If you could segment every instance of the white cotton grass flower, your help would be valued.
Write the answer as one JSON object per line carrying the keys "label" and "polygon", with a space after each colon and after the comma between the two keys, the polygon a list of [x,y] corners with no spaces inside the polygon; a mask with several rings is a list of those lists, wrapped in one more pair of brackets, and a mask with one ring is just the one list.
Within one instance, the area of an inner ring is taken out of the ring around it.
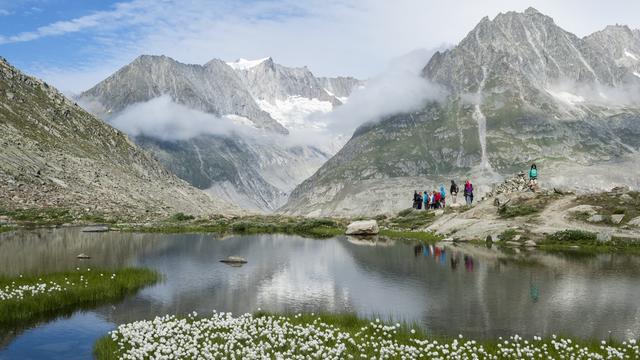
{"label": "white cotton grass flower", "polygon": [[501,338],[496,349],[490,352],[476,341],[465,339],[462,335],[447,341],[441,341],[413,337],[416,333],[415,329],[410,330],[410,339],[401,341],[395,335],[399,329],[400,324],[386,325],[378,320],[364,324],[358,331],[352,333],[341,331],[338,327],[323,322],[321,316],[301,325],[298,320],[303,314],[298,314],[288,317],[269,315],[254,316],[248,313],[234,318],[230,313],[214,312],[211,317],[197,318],[197,312],[185,318],[169,315],[122,325],[109,334],[118,349],[117,357],[131,360],[156,358],[241,359],[419,359],[538,359],[553,358],[576,359],[631,359],[640,358],[640,351],[636,342],[629,340],[621,346],[607,345],[603,343],[599,352],[576,344],[571,340],[555,336],[545,341],[535,335],[532,342],[516,334],[506,339]]}

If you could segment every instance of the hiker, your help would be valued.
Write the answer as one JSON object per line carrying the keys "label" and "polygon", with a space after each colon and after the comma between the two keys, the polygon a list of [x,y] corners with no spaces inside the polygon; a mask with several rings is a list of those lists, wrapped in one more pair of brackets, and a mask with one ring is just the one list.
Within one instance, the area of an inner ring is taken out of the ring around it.
{"label": "hiker", "polygon": [[451,180],[450,193],[452,198],[452,202],[455,204],[457,200],[457,193],[459,192],[459,188],[457,184],[456,184],[454,180]]}
{"label": "hiker", "polygon": [[420,191],[418,194],[417,207],[417,209],[420,210],[422,209],[422,194]]}
{"label": "hiker", "polygon": [[444,208],[445,208],[445,206],[446,200],[445,202],[446,196],[446,192],[445,188],[443,184],[440,185],[441,203],[441,207]]}
{"label": "hiker", "polygon": [[433,192],[429,192],[429,199],[430,209],[434,209],[435,207],[435,199],[434,194]]}
{"label": "hiker", "polygon": [[441,194],[438,190],[434,190],[434,209],[439,209],[441,204]]}
{"label": "hiker", "polygon": [[424,209],[427,210],[429,209],[429,195],[427,191],[425,190],[423,193],[423,201]]}
{"label": "hiker", "polygon": [[529,173],[529,187],[533,192],[537,186],[537,180],[538,172],[536,164],[532,164]]}
{"label": "hiker", "polygon": [[413,208],[416,209],[417,209],[418,205],[418,202],[421,200],[418,194],[418,191],[416,190],[414,191],[413,202]]}
{"label": "hiker", "polygon": [[471,206],[473,201],[473,186],[469,180],[467,180],[465,184],[464,192],[464,196],[466,201],[467,206]]}

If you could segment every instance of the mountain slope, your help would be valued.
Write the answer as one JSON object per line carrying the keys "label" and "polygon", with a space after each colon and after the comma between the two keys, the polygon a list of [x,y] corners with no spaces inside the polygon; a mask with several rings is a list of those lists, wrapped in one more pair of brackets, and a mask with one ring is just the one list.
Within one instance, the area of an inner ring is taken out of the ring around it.
{"label": "mountain slope", "polygon": [[67,99],[59,92],[40,80],[24,75],[0,57],[0,130],[2,134],[0,155],[0,205],[8,207],[64,207],[86,212],[135,216],[165,215],[180,211],[195,214],[237,212],[237,208],[223,201],[217,200],[193,188],[167,171],[147,154],[132,143],[126,135],[95,118]]}
{"label": "mountain slope", "polygon": [[[298,127],[306,129],[310,126],[305,120],[309,114],[329,111],[341,101],[323,89],[321,82],[333,85],[343,96],[360,83],[356,80],[348,78],[331,78],[320,81],[306,68],[288,68],[275,63],[269,58],[254,61],[242,60],[229,64],[215,59],[204,65],[187,65],[163,56],[142,56],[80,96],[79,100],[99,116],[114,123],[134,105],[147,103],[163,95],[170,95],[171,101],[219,117],[209,119],[213,124],[210,128],[216,128],[215,121],[220,121],[219,128],[228,127],[228,119],[243,120],[233,126],[234,131],[209,133],[204,132],[188,138],[172,138],[170,134],[162,138],[155,138],[143,131],[135,140],[142,146],[151,151],[158,160],[181,178],[199,188],[250,209],[271,211],[283,205],[292,189],[318,169],[330,156],[327,151],[313,146],[295,145],[287,135],[290,130]],[[187,117],[176,113],[169,123],[188,121]]]}
{"label": "mountain slope", "polygon": [[[422,70],[424,78],[445,87],[450,92],[446,101],[427,103],[421,111],[393,116],[377,123],[362,126],[340,152],[293,192],[283,211],[296,214],[331,215],[356,215],[395,211],[406,207],[413,190],[431,189],[453,177],[459,181],[468,176],[480,187],[486,187],[503,176],[525,168],[533,161],[541,163],[543,170],[561,169],[556,175],[562,178],[562,164],[591,165],[635,155],[640,146],[640,98],[628,94],[637,94],[640,87],[639,65],[635,55],[640,51],[637,33],[625,27],[611,27],[581,39],[557,26],[551,19],[532,8],[522,13],[508,12],[491,20],[485,18],[454,48],[434,55]],[[570,178],[581,183],[591,179]]]}
{"label": "mountain slope", "polygon": [[259,108],[233,69],[220,60],[214,59],[203,66],[183,64],[165,56],[153,56],[143,55],[92,88],[81,94],[80,100],[88,104],[95,104],[94,112],[104,119],[119,113],[131,104],[149,101],[162,95],[168,94],[177,103],[218,116],[229,115],[243,116],[251,121],[256,127],[281,133],[287,133],[287,130],[274,120],[270,115]]}

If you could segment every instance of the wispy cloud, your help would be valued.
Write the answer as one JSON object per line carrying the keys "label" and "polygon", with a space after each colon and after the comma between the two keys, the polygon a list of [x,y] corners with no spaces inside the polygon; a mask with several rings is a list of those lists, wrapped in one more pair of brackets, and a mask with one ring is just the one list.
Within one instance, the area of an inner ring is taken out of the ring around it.
{"label": "wispy cloud", "polygon": [[3,9],[0,9],[0,16],[7,16],[11,14],[11,12],[7,10]]}
{"label": "wispy cloud", "polygon": [[[484,15],[494,16],[501,11],[515,10],[520,11],[531,5],[554,17],[561,26],[581,36],[611,23],[627,23],[633,27],[640,27],[637,15],[640,3],[626,0],[611,0],[605,4],[597,0],[531,0],[526,3],[500,0],[446,2],[417,0],[378,0],[360,1],[338,0],[268,0],[246,1],[220,0],[135,0],[116,4],[109,9],[62,21],[55,22],[26,32],[0,35],[0,44],[23,42],[75,34],[82,34],[76,45],[80,60],[65,67],[59,65],[39,68],[35,75],[50,76],[47,80],[67,90],[80,91],[92,85],[96,70],[102,73],[105,66],[114,71],[140,54],[164,54],[186,63],[203,63],[215,57],[228,60],[271,56],[284,65],[307,66],[319,75],[352,75],[363,78],[380,72],[392,57],[420,48],[430,48],[458,42]],[[73,73],[74,83],[66,83],[60,74]]]}

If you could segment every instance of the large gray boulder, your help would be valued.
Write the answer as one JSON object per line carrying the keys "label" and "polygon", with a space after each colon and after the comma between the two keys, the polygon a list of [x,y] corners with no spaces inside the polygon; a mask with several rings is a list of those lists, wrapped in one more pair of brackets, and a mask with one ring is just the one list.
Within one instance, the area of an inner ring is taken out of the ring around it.
{"label": "large gray boulder", "polygon": [[377,222],[374,220],[368,220],[364,221],[356,221],[349,224],[345,233],[347,235],[375,235],[379,233],[379,228]]}

